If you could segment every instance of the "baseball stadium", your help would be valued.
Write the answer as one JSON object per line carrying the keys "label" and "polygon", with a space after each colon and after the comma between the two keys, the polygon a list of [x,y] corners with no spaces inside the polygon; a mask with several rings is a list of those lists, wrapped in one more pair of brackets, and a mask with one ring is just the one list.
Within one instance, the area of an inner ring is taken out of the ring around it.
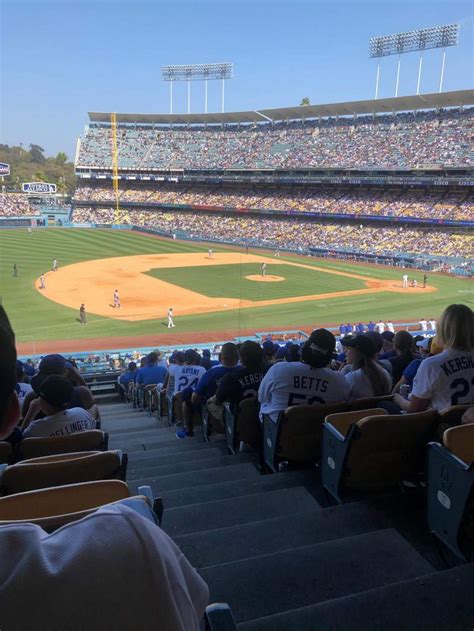
{"label": "baseball stadium", "polygon": [[[70,130],[75,142],[72,190],[63,180],[22,182],[23,173],[17,163],[0,162],[0,422],[0,547],[13,527],[27,550],[30,526],[52,539],[78,535],[77,551],[67,548],[73,573],[60,564],[55,574],[71,587],[88,577],[92,586],[76,619],[67,596],[56,611],[44,601],[62,601],[63,587],[36,567],[29,576],[12,560],[15,589],[37,589],[35,628],[55,631],[116,628],[173,631],[400,631],[471,631],[474,623],[473,586],[474,347],[474,89],[443,90],[446,49],[459,43],[457,24],[371,39],[369,55],[378,61],[374,99],[337,101],[224,112],[224,88],[234,72],[232,63],[162,66],[162,77],[170,87],[170,113],[84,112],[87,125]],[[31,612],[14,607],[15,598],[0,570],[0,629],[33,629]],[[443,49],[439,91],[421,92],[422,56],[431,48]],[[400,56],[419,50],[417,93],[399,96]],[[380,60],[398,55],[395,97],[378,97]],[[190,81],[205,84],[205,112],[190,112]],[[208,84],[213,79],[222,83],[222,112],[208,112]],[[173,113],[173,88],[187,82],[188,113]]]}

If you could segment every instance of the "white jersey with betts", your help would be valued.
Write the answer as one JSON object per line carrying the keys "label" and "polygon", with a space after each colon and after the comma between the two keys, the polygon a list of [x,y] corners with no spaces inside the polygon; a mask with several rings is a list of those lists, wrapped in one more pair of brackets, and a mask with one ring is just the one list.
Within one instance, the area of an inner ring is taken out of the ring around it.
{"label": "white jersey with betts", "polygon": [[429,399],[433,408],[437,410],[441,410],[452,405],[459,405],[474,404],[474,351],[467,351],[451,350],[447,349],[439,354],[425,359],[420,365],[413,382],[412,395],[424,399]]}
{"label": "white jersey with betts", "polygon": [[327,368],[313,368],[307,364],[300,362],[281,362],[273,365],[266,374],[260,385],[258,396],[261,406],[260,410],[262,415],[267,413],[276,423],[279,412],[290,406],[301,404],[324,404],[347,401],[350,393],[350,387],[343,375]]}
{"label": "white jersey with betts", "polygon": [[201,377],[206,371],[205,367],[193,365],[182,365],[170,364],[169,369],[170,387],[172,387],[172,393],[173,395],[189,387],[195,389],[198,382]]}

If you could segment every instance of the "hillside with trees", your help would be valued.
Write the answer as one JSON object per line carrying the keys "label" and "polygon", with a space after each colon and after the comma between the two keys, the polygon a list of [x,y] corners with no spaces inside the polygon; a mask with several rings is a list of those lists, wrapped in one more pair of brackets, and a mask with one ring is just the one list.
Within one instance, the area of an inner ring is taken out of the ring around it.
{"label": "hillside with trees", "polygon": [[10,190],[21,190],[21,183],[35,181],[55,183],[59,193],[72,194],[75,188],[74,164],[68,160],[68,156],[63,152],[59,152],[56,157],[46,157],[41,146],[31,143],[28,150],[21,146],[11,146],[4,144],[0,144],[0,161],[10,164],[10,176],[4,178],[3,184]]}

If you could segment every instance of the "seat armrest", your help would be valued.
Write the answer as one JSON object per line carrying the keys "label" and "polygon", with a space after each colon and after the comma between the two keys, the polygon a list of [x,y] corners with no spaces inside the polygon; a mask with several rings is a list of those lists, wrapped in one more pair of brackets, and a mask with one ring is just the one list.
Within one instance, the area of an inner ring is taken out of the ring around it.
{"label": "seat armrest", "polygon": [[372,408],[374,409],[357,410],[327,415],[325,421],[330,424],[342,435],[346,436],[352,424],[356,423],[362,419],[370,416],[387,414],[386,410],[382,408]]}
{"label": "seat armrest", "polygon": [[205,611],[206,631],[237,631],[236,623],[229,605],[225,603],[215,603],[208,606]]}

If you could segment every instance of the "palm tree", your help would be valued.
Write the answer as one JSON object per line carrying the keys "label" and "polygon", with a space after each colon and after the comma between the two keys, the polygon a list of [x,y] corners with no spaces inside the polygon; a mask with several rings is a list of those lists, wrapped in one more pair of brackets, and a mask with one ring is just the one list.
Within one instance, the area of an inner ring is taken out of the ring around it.
{"label": "palm tree", "polygon": [[309,97],[303,97],[300,103],[300,106],[308,106],[310,105],[310,101]]}

